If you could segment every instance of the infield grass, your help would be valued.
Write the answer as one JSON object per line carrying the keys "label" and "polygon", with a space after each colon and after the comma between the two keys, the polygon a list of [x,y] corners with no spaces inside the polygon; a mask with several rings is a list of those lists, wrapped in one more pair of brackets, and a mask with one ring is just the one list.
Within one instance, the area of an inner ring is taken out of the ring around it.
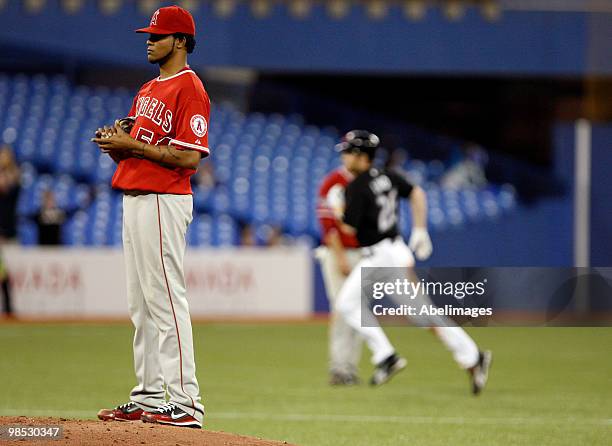
{"label": "infield grass", "polygon": [[[350,388],[330,388],[326,382],[326,325],[321,323],[289,325],[199,324],[194,326],[198,375],[207,412],[206,428],[313,446],[368,445],[608,445],[612,443],[612,328],[481,328],[468,330],[479,344],[494,351],[494,361],[488,389],[477,399],[469,394],[466,373],[457,368],[447,351],[426,331],[413,328],[387,329],[392,341],[409,362],[409,368],[382,387],[373,389],[364,384]],[[94,418],[98,409],[124,403],[134,383],[131,350],[132,327],[127,324],[98,325],[48,324],[0,324],[0,415],[63,416],[69,418]],[[365,382],[372,370],[365,349],[361,374]]]}

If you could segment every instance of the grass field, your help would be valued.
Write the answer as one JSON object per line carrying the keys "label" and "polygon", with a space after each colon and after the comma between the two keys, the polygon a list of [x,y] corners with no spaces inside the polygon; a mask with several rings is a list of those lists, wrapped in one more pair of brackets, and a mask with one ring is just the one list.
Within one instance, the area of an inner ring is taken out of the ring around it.
{"label": "grass field", "polygon": [[[449,355],[427,331],[411,328],[396,328],[387,330],[399,351],[409,359],[409,368],[384,387],[373,389],[365,385],[352,388],[330,388],[326,383],[326,326],[322,323],[295,325],[206,324],[194,326],[198,373],[207,412],[206,425],[209,429],[233,432],[305,445],[522,445],[609,445],[612,441],[612,328],[482,328],[469,330],[478,343],[494,350],[494,362],[489,387],[476,399],[469,394],[466,374],[457,368]],[[0,324],[0,415],[47,415],[71,418],[94,418],[98,409],[124,402],[134,382],[131,353],[132,328],[128,325],[26,325]],[[371,370],[364,351],[362,377],[368,379]]]}

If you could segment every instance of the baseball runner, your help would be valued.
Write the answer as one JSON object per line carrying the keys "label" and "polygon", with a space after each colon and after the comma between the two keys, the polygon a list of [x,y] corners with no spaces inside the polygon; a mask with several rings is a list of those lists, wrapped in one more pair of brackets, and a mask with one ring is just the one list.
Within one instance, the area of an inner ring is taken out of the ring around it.
{"label": "baseball runner", "polygon": [[128,308],[135,331],[133,346],[137,385],[132,389],[129,401],[113,409],[103,409],[97,414],[101,420],[139,421],[201,428],[204,415],[195,368],[193,341],[183,268],[186,229],[192,219],[192,192],[189,177],[195,173],[201,158],[209,155],[207,131],[211,103],[201,81],[187,64],[187,54],[192,52],[195,45],[195,24],[190,12],[176,6],[159,8],[151,17],[150,26],[136,31],[150,34],[147,43],[147,56],[150,63],[159,65],[160,76],[143,85],[134,100],[128,117],[112,126],[98,129],[94,142],[118,163],[112,182],[113,187],[123,191],[123,243],[126,267]]}
{"label": "baseball runner", "polygon": [[[344,216],[345,230],[354,232],[363,250],[363,257],[349,275],[341,289],[336,304],[336,309],[345,319],[347,323],[361,334],[372,352],[372,363],[376,366],[371,381],[372,386],[385,383],[396,373],[406,367],[408,361],[399,357],[382,329],[372,315],[373,325],[365,327],[361,325],[361,312],[370,310],[361,306],[361,267],[407,267],[407,276],[416,278],[413,271],[414,263],[412,250],[420,261],[431,256],[432,246],[427,230],[427,208],[426,195],[422,189],[407,182],[402,176],[390,171],[378,170],[371,165],[379,142],[377,135],[361,130],[355,130],[347,133],[337,148],[344,154],[347,167],[356,177],[346,188],[346,207]],[[452,354],[459,366],[469,372],[473,393],[478,394],[486,384],[491,358],[491,351],[481,352],[474,342],[462,328],[449,326],[444,320],[436,319],[429,326]],[[398,198],[409,198],[413,217],[413,229],[407,246],[398,231]]]}
{"label": "baseball runner", "polygon": [[351,385],[359,383],[358,372],[358,364],[361,356],[362,340],[358,332],[348,325],[337,313],[335,308],[338,294],[347,276],[361,258],[358,241],[354,234],[347,233],[342,230],[341,221],[344,210],[344,194],[347,184],[354,178],[345,166],[331,172],[324,178],[319,191],[319,200],[317,208],[317,213],[322,232],[323,245],[316,249],[316,255],[320,263],[327,295],[330,302],[329,349],[329,384],[334,385]]}

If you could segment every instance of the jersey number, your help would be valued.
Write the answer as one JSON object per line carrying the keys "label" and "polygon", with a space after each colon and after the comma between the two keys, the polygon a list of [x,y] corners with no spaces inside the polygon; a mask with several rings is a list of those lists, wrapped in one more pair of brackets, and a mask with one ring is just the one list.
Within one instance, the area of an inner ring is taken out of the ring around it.
{"label": "jersey number", "polygon": [[142,141],[148,144],[152,144],[153,136],[154,138],[154,132],[151,131],[142,127],[140,127],[137,132],[135,140],[136,139]]}
{"label": "jersey number", "polygon": [[154,132],[144,128],[140,127],[137,132],[135,139],[146,143],[158,146],[163,145],[170,145],[171,137],[166,137],[160,136],[156,142],[153,142]]}
{"label": "jersey number", "polygon": [[391,189],[388,194],[384,195],[384,194],[377,196],[376,202],[379,207],[378,222],[378,226],[379,232],[384,233],[391,229],[397,222],[396,204],[397,196],[397,189]]}

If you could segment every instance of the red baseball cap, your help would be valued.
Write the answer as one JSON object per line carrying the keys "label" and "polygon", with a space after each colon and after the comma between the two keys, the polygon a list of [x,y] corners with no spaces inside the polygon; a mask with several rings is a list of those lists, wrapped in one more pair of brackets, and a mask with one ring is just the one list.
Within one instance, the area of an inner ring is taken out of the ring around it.
{"label": "red baseball cap", "polygon": [[179,33],[195,36],[195,22],[190,12],[178,6],[174,5],[167,7],[163,7],[154,12],[151,19],[149,27],[138,29],[134,32],[141,33],[145,33],[167,35]]}

